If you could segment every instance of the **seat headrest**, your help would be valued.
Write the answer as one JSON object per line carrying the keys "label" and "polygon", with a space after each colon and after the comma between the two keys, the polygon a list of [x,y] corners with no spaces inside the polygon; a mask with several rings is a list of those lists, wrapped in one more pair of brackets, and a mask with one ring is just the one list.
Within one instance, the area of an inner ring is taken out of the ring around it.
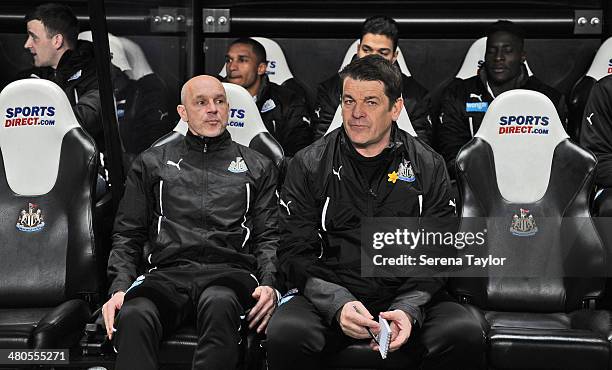
{"label": "seat headrest", "polygon": [[[360,39],[358,39],[350,45],[347,51],[340,67],[337,72],[339,72],[347,65],[351,62],[354,56],[357,52],[358,44],[359,46]],[[398,49],[398,55],[396,60],[402,73],[407,76],[411,76],[410,72],[407,66],[401,50],[398,45],[397,51]]]}
{"label": "seat headrest", "polygon": [[[286,60],[286,58],[279,44],[270,39],[261,37],[251,37],[255,40],[262,44],[265,49],[268,63],[267,62],[266,74],[271,82],[281,85],[286,81],[294,77]],[[226,76],[226,66],[224,64],[219,74],[222,78]]]}
{"label": "seat headrest", "polygon": [[[410,119],[404,106],[403,105],[399,116],[397,122],[399,128],[409,133],[412,137],[417,137],[417,134],[412,125]],[[342,115],[341,104],[337,108],[331,123],[327,130],[325,134],[326,135],[342,125]]]}
{"label": "seat headrest", "polygon": [[[248,147],[253,137],[263,132],[268,132],[262,120],[257,107],[251,96],[246,89],[238,85],[230,83],[223,83],[229,103],[230,107],[227,129],[230,133],[234,141]],[[180,119],[173,131],[186,135],[188,128],[188,124]]]}
{"label": "seat headrest", "polygon": [[154,73],[150,65],[149,64],[145,54],[142,49],[138,44],[131,40],[125,37],[120,37],[119,39],[122,45],[124,50],[131,69],[126,72],[130,79],[134,80],[138,80],[143,77],[150,74]]}
{"label": "seat headrest", "polygon": [[[109,47],[111,55],[111,63],[123,71],[130,70],[131,66],[126,55],[123,45],[119,38],[109,33],[108,35],[109,43]],[[85,31],[78,34],[78,39],[93,42],[92,35],[92,31]]]}
{"label": "seat headrest", "polygon": [[227,129],[231,134],[234,141],[243,145],[248,146],[254,136],[262,132],[268,132],[260,115],[258,108],[249,92],[241,86],[230,83],[223,83],[226,92],[230,107]]}
{"label": "seat headrest", "polygon": [[[456,77],[462,79],[467,79],[477,75],[478,70],[484,62],[484,58],[486,49],[486,43],[487,37],[482,37],[474,42],[470,47],[467,52],[465,56],[462,64]],[[529,67],[527,61],[524,62],[525,66],[530,77],[534,74]]]}
{"label": "seat headrest", "polygon": [[187,122],[186,122],[181,119],[177,122],[177,124],[173,130],[175,132],[185,135],[187,134],[188,126]]}
{"label": "seat headrest", "polygon": [[612,73],[612,38],[608,38],[599,48],[588,71],[587,71],[586,75],[593,78],[597,81],[604,77]]}
{"label": "seat headrest", "polygon": [[501,94],[491,103],[475,136],[481,138],[489,144],[493,154],[497,179],[497,184],[501,194],[506,200],[516,203],[533,203],[542,198],[547,189],[551,171],[553,154],[555,149],[560,142],[568,138],[560,120],[554,104],[543,94],[531,90],[515,89]]}
{"label": "seat headrest", "polygon": [[46,80],[38,79],[17,80],[5,87],[0,94],[0,111],[4,115],[0,130],[0,147],[5,168],[8,185],[16,194],[31,196],[46,194],[54,187],[57,178],[61,148],[64,136],[68,131],[80,127],[69,101],[62,89],[54,83]]}

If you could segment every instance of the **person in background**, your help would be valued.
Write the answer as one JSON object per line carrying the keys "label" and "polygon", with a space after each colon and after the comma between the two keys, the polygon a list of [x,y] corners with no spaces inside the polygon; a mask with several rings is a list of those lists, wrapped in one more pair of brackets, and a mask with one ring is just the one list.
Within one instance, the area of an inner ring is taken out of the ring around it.
{"label": "person in background", "polygon": [[286,157],[292,157],[301,149],[312,143],[312,129],[308,115],[305,98],[298,95],[290,89],[271,82],[265,73],[267,66],[267,58],[265,48],[256,40],[249,38],[240,38],[231,43],[226,53],[226,76],[224,81],[242,86],[251,94],[260,112],[261,117],[267,129],[283,148]]}

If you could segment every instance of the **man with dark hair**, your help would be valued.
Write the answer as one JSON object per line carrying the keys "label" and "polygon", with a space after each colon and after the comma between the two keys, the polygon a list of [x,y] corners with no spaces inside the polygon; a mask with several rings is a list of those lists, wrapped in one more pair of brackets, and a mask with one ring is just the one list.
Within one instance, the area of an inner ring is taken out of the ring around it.
{"label": "man with dark hair", "polygon": [[[370,338],[368,331],[379,332],[379,324],[372,318],[379,316],[389,321],[392,333],[390,351],[403,350],[425,369],[477,369],[483,364],[485,339],[482,327],[461,305],[446,300],[442,279],[422,277],[416,278],[391,277],[367,278],[361,276],[360,229],[363,217],[453,217],[453,208],[450,204],[450,183],[442,158],[429,147],[398,128],[396,122],[402,107],[400,70],[384,58],[374,55],[356,59],[341,71],[343,125],[297,154],[290,165],[281,194],[279,265],[289,286],[301,292],[280,306],[269,323],[267,334],[268,365],[270,369],[323,369],[322,356],[337,352],[349,345]],[[398,172],[412,175],[394,177]]]}
{"label": "man with dark hair", "polygon": [[[395,64],[398,53],[399,32],[395,21],[391,18],[384,16],[374,16],[367,19],[363,24],[361,32],[361,38],[357,48],[356,56],[360,58],[372,54],[377,54]],[[428,115],[427,90],[413,78],[402,74],[402,94],[404,105],[412,124],[419,138],[427,143],[431,143],[431,125]],[[316,140],[326,133],[332,121],[339,104],[342,89],[340,77],[337,73],[320,84],[318,88],[314,112],[312,116]]]}
{"label": "man with dark hair", "polygon": [[[115,369],[157,369],[160,340],[194,317],[198,340],[193,359],[193,369],[221,370],[237,368],[240,339],[241,317],[246,316],[250,327],[263,332],[277,303],[278,295],[274,288],[276,279],[276,251],[278,243],[277,218],[278,211],[276,192],[277,171],[272,161],[255,151],[233,142],[227,129],[229,106],[223,85],[213,76],[195,76],[183,86],[177,111],[189,128],[184,138],[145,151],[135,160],[126,182],[126,190],[116,216],[113,238],[113,246],[108,263],[111,297],[103,307],[103,314],[108,337],[113,338],[117,354]],[[146,272],[137,278],[143,261],[147,261]]]}
{"label": "man with dark hair", "polygon": [[104,140],[101,121],[99,92],[96,74],[93,45],[86,41],[77,41],[79,27],[77,19],[69,7],[59,4],[50,3],[41,5],[25,16],[28,36],[24,46],[32,54],[34,67],[19,74],[19,78],[41,78],[52,81],[59,85],[66,94],[72,105],[76,116],[83,128],[94,138],[99,150],[104,150]]}
{"label": "man with dark hair", "polygon": [[243,86],[253,96],[263,121],[267,129],[282,146],[286,156],[291,157],[298,151],[312,142],[312,130],[308,116],[305,99],[289,89],[271,82],[266,75],[267,62],[265,48],[256,40],[249,38],[240,38],[231,43],[226,54],[226,76],[225,81]]}
{"label": "man with dark hair", "polygon": [[487,33],[487,40],[484,63],[477,75],[466,80],[455,80],[444,91],[441,98],[440,117],[437,141],[441,154],[444,156],[450,176],[455,178],[455,158],[460,148],[471,139],[478,130],[488,107],[495,97],[504,92],[513,89],[527,89],[544,93],[555,105],[562,121],[564,124],[567,111],[564,96],[535,77],[529,75],[525,65],[526,55],[524,48],[524,34],[520,27],[509,21],[499,21],[490,26]]}

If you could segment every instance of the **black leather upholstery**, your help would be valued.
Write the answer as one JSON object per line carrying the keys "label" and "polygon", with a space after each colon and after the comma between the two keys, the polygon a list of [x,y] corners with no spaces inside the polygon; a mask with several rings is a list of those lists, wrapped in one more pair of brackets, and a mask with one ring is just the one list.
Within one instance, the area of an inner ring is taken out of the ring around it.
{"label": "black leather upholstery", "polygon": [[165,144],[179,139],[185,136],[175,131],[173,131],[165,135],[152,144],[152,147],[160,146]]}
{"label": "black leather upholstery", "polygon": [[32,334],[34,348],[69,348],[79,341],[83,334],[84,323],[86,323],[90,316],[90,311],[86,302],[80,299],[72,299],[52,309],[43,316],[38,323]]}
{"label": "black leather upholstery", "polygon": [[[532,258],[544,252],[557,256],[562,264],[563,253],[567,254],[572,266],[559,266],[558,276],[578,276],[582,271],[564,271],[580,266],[595,276],[604,276],[605,251],[593,223],[589,222],[588,200],[595,162],[589,153],[567,140],[560,143],[554,153],[549,186],[543,198],[532,204],[512,204],[503,198],[498,190],[493,154],[487,142],[475,137],[458,155],[458,178],[463,200],[462,217],[507,217],[521,207],[529,208],[532,213],[556,221],[556,225],[550,225],[550,229],[561,235],[558,245],[541,245],[536,249],[523,249],[530,253],[521,258]],[[495,310],[528,310],[536,312],[548,312],[573,310],[581,307],[583,299],[599,296],[604,288],[605,282],[603,278],[583,279],[560,278],[542,279],[533,278],[499,279],[459,279],[453,280],[455,290],[462,295],[470,295],[470,301],[480,307]],[[489,245],[498,246],[499,249],[508,248],[513,242],[509,233],[504,230],[499,235],[490,231],[488,235]],[[550,234],[538,232],[542,240],[552,240]],[[577,238],[564,238],[563,235],[577,235]],[[514,242],[525,243],[524,239]],[[557,255],[554,249],[561,249]]]}
{"label": "black leather upholstery", "polygon": [[569,314],[561,313],[549,313],[486,312],[485,316],[491,327],[489,334],[490,347],[489,358],[490,366],[497,369],[537,368],[592,369],[603,369],[607,368],[609,352],[609,332],[610,313],[605,311],[580,310]]}
{"label": "black leather upholstery", "polygon": [[[3,214],[0,224],[0,338],[0,348],[68,348],[76,344],[82,335],[84,325],[89,317],[89,308],[86,302],[80,298],[86,295],[95,295],[98,290],[97,280],[95,275],[94,244],[92,224],[92,197],[97,171],[97,152],[91,139],[78,127],[65,134],[62,146],[56,183],[49,193],[38,196],[16,196],[8,186],[5,174],[4,160],[0,160],[0,208]],[[17,231],[15,224],[20,211],[26,209],[29,202],[35,203],[44,213],[45,228],[39,232],[28,233]]]}
{"label": "black leather upholstery", "polygon": [[[461,150],[457,158],[458,184],[463,201],[461,217],[507,217],[521,208],[527,208],[541,220],[545,217],[546,227],[540,227],[537,235],[531,238],[513,238],[506,228],[496,234],[489,226],[488,246],[498,251],[505,249],[515,254],[516,243],[532,243],[521,258],[527,263],[545,253],[556,262],[558,269],[549,277],[513,277],[455,278],[450,280],[451,290],[464,301],[470,302],[473,313],[489,326],[489,366],[496,369],[547,369],[552,368],[575,369],[608,369],[610,350],[610,312],[580,309],[588,302],[600,298],[605,287],[606,252],[589,212],[589,198],[594,174],[595,160],[592,155],[566,139],[560,142],[554,150],[550,178],[545,194],[541,199],[529,204],[515,204],[503,198],[498,187],[495,168],[495,158],[491,147],[483,138],[476,137]],[[555,233],[559,242],[537,242],[538,238],[542,240],[554,240]],[[529,153],[522,153],[524,158],[529,158]],[[516,186],[530,186],[519,182]]]}
{"label": "black leather upholstery", "polygon": [[262,132],[254,136],[249,144],[249,147],[263,154],[272,160],[275,164],[277,168],[281,169],[283,164],[284,158],[284,154],[282,148],[270,133],[266,132]]}
{"label": "black leather upholstery", "polygon": [[72,348],[78,343],[90,314],[89,306],[85,299],[95,299],[99,289],[94,255],[95,251],[93,227],[93,196],[97,178],[98,154],[92,139],[80,126],[64,93],[56,84],[43,80],[18,80],[7,86],[0,94],[0,111],[24,109],[37,116],[36,109],[40,109],[39,123],[25,127],[0,126],[0,239],[0,348],[32,348],[47,349]]}
{"label": "black leather upholstery", "polygon": [[36,308],[20,309],[16,308],[8,309],[0,308],[0,348],[18,348],[22,349],[31,348],[31,335],[39,320],[51,309],[45,308]]}

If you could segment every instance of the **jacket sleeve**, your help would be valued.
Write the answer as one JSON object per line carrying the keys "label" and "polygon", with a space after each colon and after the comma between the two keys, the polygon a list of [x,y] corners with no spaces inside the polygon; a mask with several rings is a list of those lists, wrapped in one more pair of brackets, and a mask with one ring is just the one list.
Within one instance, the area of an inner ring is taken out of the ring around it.
{"label": "jacket sleeve", "polygon": [[304,98],[292,93],[284,103],[283,112],[284,123],[280,126],[284,128],[279,136],[280,142],[285,152],[285,156],[292,157],[300,150],[313,142],[313,135],[310,118],[309,118],[306,106],[306,102]]}
{"label": "jacket sleeve", "polygon": [[312,122],[314,129],[314,139],[316,140],[324,136],[328,129],[332,121],[338,106],[340,105],[340,96],[337,96],[336,86],[332,86],[331,82],[336,80],[335,79],[331,79],[326,81],[325,81],[318,86],[314,112],[312,115]]}
{"label": "jacket sleeve", "polygon": [[104,140],[103,138],[103,134],[100,99],[98,88],[85,91],[82,95],[80,95],[77,103],[73,107],[75,114],[81,125],[96,141],[98,144],[98,139]]}
{"label": "jacket sleeve", "polygon": [[132,81],[134,88],[131,94],[126,97],[126,108],[125,115],[120,122],[120,131],[122,140],[128,152],[133,153],[139,153],[145,150],[152,145],[155,141],[171,131],[175,124],[171,116],[166,99],[166,87],[162,80],[155,74],[149,74],[136,81]]}
{"label": "jacket sleeve", "polygon": [[582,122],[582,127],[580,137],[580,144],[591,151],[596,155],[598,162],[596,168],[596,175],[595,182],[598,187],[612,187],[612,110],[610,104],[612,100],[612,83],[607,83],[608,79],[599,82],[593,87],[584,110],[584,116]]}
{"label": "jacket sleeve", "polygon": [[312,174],[307,170],[303,156],[304,152],[300,152],[291,162],[283,187],[280,201],[281,205],[280,212],[281,245],[279,249],[279,257],[280,265],[288,287],[296,287],[310,300],[330,324],[337,310],[347,302],[355,299],[347,289],[333,282],[339,280],[331,270],[318,261],[322,251],[319,229],[320,216],[318,209],[318,205],[311,182]]}
{"label": "jacket sleeve", "polygon": [[433,138],[432,124],[430,114],[430,96],[428,95],[418,101],[411,101],[408,103],[415,104],[414,109],[412,109],[409,115],[410,120],[418,138],[430,146],[432,146]]}
{"label": "jacket sleeve", "polygon": [[278,203],[276,194],[278,174],[277,169],[271,161],[266,160],[260,177],[257,186],[257,193],[255,197],[252,213],[254,215],[253,224],[253,252],[257,261],[257,268],[260,281],[262,285],[277,287],[276,277],[277,269],[277,252],[279,241],[278,229],[277,225],[278,217]]}
{"label": "jacket sleeve", "polygon": [[148,200],[146,194],[147,190],[142,155],[134,161],[126,181],[125,191],[117,212],[112,239],[113,245],[109,258],[107,272],[110,283],[109,294],[113,294],[117,291],[126,291],[137,277],[139,266],[143,260],[143,251],[144,245],[148,239],[148,221],[149,217]]}
{"label": "jacket sleeve", "polygon": [[[445,279],[436,277],[414,277],[408,278],[398,290],[398,294],[391,305],[389,310],[399,309],[408,314],[418,325],[422,324],[424,319],[423,308],[432,298],[445,285]],[[433,169],[431,178],[425,183],[427,189],[424,193],[422,217],[434,218],[449,217],[454,217],[454,207],[450,204],[451,198],[450,180],[442,159],[439,155],[434,154]]]}
{"label": "jacket sleeve", "polygon": [[308,298],[321,314],[329,326],[335,317],[337,313],[346,303],[359,300],[351,294],[349,290],[337,284],[315,277],[311,277],[307,279],[303,294],[307,298]]}
{"label": "jacket sleeve", "polygon": [[443,94],[441,101],[438,136],[438,143],[440,152],[445,159],[447,170],[453,179],[455,176],[455,159],[461,147],[471,139],[468,118],[465,114],[465,103],[462,98],[462,94],[457,91],[458,84],[452,84]]}

